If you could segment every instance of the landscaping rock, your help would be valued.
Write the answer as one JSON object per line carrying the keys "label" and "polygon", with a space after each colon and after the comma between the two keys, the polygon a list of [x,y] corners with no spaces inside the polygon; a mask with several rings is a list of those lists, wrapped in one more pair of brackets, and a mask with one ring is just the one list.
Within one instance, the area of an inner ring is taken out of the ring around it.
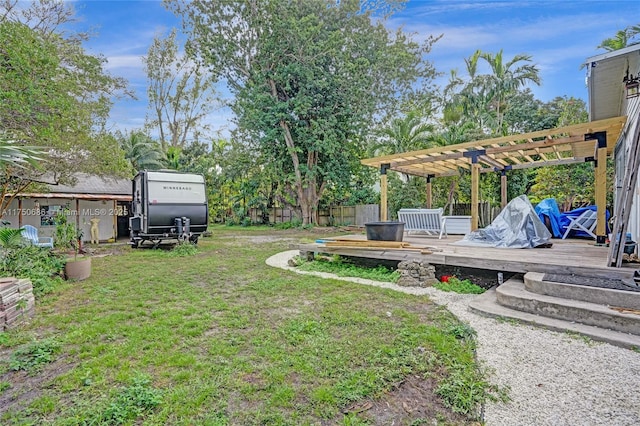
{"label": "landscaping rock", "polygon": [[427,262],[425,261],[403,261],[398,264],[397,270],[401,275],[396,285],[410,287],[429,287],[438,282],[438,280],[435,276],[435,267]]}

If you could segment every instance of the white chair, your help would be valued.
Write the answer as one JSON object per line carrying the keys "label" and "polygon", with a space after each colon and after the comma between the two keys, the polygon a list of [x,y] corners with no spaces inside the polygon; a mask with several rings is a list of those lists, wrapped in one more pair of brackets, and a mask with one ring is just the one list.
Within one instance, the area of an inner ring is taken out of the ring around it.
{"label": "white chair", "polygon": [[597,212],[594,210],[587,210],[583,212],[583,213],[576,217],[569,217],[570,221],[569,225],[567,227],[562,239],[566,239],[566,238],[572,230],[578,231],[582,231],[588,234],[595,240],[596,236],[593,231],[595,229],[597,220]]}
{"label": "white chair", "polygon": [[405,223],[404,229],[407,234],[413,232],[430,235],[439,235],[440,240],[443,234],[447,236],[445,224],[442,214],[444,209],[440,208],[438,209],[400,209],[398,212],[398,220]]}
{"label": "white chair", "polygon": [[23,238],[27,239],[31,244],[40,247],[44,247],[53,248],[53,238],[49,237],[39,237],[37,228],[30,225],[24,225],[23,227],[22,234]]}

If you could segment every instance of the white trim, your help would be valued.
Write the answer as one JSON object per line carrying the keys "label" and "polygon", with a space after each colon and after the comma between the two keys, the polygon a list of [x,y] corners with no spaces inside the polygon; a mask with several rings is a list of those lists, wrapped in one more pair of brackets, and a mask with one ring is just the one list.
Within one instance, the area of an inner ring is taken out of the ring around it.
{"label": "white trim", "polygon": [[640,51],[640,43],[617,50],[608,52],[591,57],[586,60],[584,64],[588,66],[594,62],[598,62],[603,60],[612,58],[636,51],[636,50]]}

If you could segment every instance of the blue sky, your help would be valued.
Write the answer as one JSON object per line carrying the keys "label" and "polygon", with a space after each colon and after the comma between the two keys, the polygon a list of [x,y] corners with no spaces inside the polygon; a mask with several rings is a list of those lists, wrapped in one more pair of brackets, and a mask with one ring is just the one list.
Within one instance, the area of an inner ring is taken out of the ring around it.
{"label": "blue sky", "polygon": [[[389,25],[395,27],[402,25],[406,31],[416,33],[415,38],[422,39],[432,35],[444,35],[435,45],[429,57],[438,71],[446,75],[455,68],[464,75],[464,59],[478,49],[493,53],[503,49],[505,61],[520,53],[531,55],[541,71],[542,85],[531,87],[538,100],[548,101],[557,96],[573,96],[586,100],[585,71],[579,68],[585,59],[605,51],[597,48],[601,41],[630,25],[640,24],[640,2],[631,0],[605,1],[586,0],[578,1],[511,1],[409,0],[406,9],[393,16]],[[138,97],[137,101],[126,100],[118,101],[113,108],[110,123],[112,129],[130,130],[142,127],[147,111],[146,84],[141,57],[145,55],[154,35],[167,34],[170,28],[180,26],[180,21],[163,7],[160,1],[112,1],[74,1],[78,19],[77,30],[92,29],[95,35],[85,46],[91,53],[104,55],[108,60],[108,69],[112,74],[126,78]],[[230,114],[226,109],[212,115],[210,122],[224,135],[228,134]],[[447,82],[444,76],[440,81]]]}

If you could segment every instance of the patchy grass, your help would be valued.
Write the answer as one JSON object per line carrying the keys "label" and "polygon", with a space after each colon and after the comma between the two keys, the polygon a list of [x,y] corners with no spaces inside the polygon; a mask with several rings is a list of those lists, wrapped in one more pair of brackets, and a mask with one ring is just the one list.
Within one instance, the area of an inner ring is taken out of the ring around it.
{"label": "patchy grass", "polygon": [[485,292],[485,289],[473,283],[469,279],[461,280],[454,277],[450,277],[447,282],[439,282],[433,285],[437,289],[448,292],[454,292],[462,294],[481,294]]}
{"label": "patchy grass", "polygon": [[[266,266],[265,258],[288,248],[291,241],[312,241],[330,231],[323,228],[278,230],[260,228],[214,227],[212,237],[200,239],[197,252],[187,257],[171,256],[159,250],[125,248],[113,256],[94,258],[92,278],[56,289],[37,305],[35,318],[29,325],[0,335],[0,424],[7,424],[269,424],[295,425],[302,424],[419,424],[425,419],[437,419],[438,424],[471,424],[476,419],[480,403],[496,394],[475,362],[472,333],[444,309],[432,304],[427,297],[411,296],[379,288],[297,274]],[[57,342],[51,363],[41,365],[35,376],[8,368],[12,355],[31,342]]]}
{"label": "patchy grass", "polygon": [[300,270],[332,273],[338,276],[345,277],[355,277],[387,282],[391,282],[396,283],[400,276],[400,273],[396,271],[381,265],[374,267],[365,267],[356,265],[344,258],[339,256],[333,256],[331,259],[319,257],[312,261],[307,261],[298,257],[295,261],[297,263]]}
{"label": "patchy grass", "polygon": [[45,364],[51,363],[54,359],[55,353],[58,352],[60,345],[54,338],[40,340],[34,341],[14,351],[10,358],[9,365],[9,369],[15,371],[23,370],[29,373],[35,373],[42,369]]}

